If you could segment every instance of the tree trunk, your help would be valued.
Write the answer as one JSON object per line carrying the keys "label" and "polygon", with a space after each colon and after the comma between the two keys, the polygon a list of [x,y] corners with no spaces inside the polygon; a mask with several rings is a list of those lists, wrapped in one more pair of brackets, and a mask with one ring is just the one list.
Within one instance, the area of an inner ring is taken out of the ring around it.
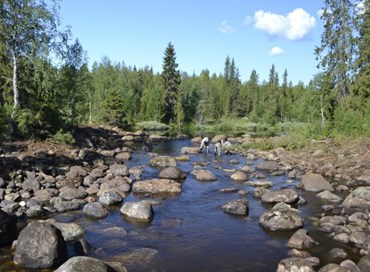
{"label": "tree trunk", "polygon": [[18,65],[17,58],[14,51],[13,53],[12,51],[13,67],[13,96],[14,100],[13,109],[13,114],[15,114],[15,112],[19,106],[19,97],[18,82],[17,73]]}

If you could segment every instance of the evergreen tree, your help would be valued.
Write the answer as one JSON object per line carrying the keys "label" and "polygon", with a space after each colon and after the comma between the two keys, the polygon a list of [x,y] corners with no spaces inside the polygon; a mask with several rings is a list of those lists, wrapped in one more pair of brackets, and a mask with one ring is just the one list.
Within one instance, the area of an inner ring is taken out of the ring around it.
{"label": "evergreen tree", "polygon": [[316,59],[319,60],[318,68],[322,68],[324,72],[328,75],[329,79],[332,83],[334,89],[338,95],[339,100],[349,95],[350,83],[354,73],[353,60],[355,51],[354,44],[354,36],[353,31],[355,26],[354,23],[354,7],[350,0],[324,0],[324,6],[323,13],[321,17],[324,23],[324,31],[321,37],[321,46],[315,48]]}
{"label": "evergreen tree", "polygon": [[125,118],[125,114],[123,110],[123,106],[124,102],[121,92],[116,89],[114,89],[109,92],[107,97],[103,104],[104,110],[104,121],[110,125],[119,127],[124,129],[127,128],[128,123],[127,122]]}
{"label": "evergreen tree", "polygon": [[353,96],[357,97],[359,103],[358,107],[363,109],[365,101],[370,95],[370,46],[369,48],[370,40],[370,1],[368,0],[363,1],[364,7],[363,11],[358,13],[357,22],[357,26],[359,34],[357,38],[358,53],[358,57],[356,63],[356,68],[358,72],[352,91]]}
{"label": "evergreen tree", "polygon": [[181,82],[180,74],[178,70],[177,71],[178,65],[176,62],[176,56],[175,52],[174,47],[170,42],[166,48],[162,66],[163,70],[161,75],[162,77],[162,81],[165,92],[165,108],[164,123],[170,123],[174,121],[176,117],[175,114],[176,114],[175,109],[177,105],[178,99],[179,86]]}

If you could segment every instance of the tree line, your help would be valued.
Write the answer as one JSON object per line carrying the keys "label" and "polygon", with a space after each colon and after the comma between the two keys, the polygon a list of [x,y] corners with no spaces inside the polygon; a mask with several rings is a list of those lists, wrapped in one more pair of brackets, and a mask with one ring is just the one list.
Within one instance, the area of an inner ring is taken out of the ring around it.
{"label": "tree line", "polygon": [[368,46],[370,38],[370,0],[364,0],[362,7],[349,0],[325,0],[322,15],[324,26],[321,43],[315,50],[319,71],[306,86],[302,81],[293,86],[286,68],[282,76],[277,73],[275,65],[271,65],[268,80],[261,80],[257,71],[252,70],[247,81],[243,83],[234,58],[226,56],[223,73],[213,75],[205,68],[199,75],[183,73],[179,68],[174,45],[170,41],[164,51],[162,71],[155,74],[150,66],[141,68],[126,66],[124,62],[113,62],[105,56],[89,68],[87,62],[87,54],[78,40],[72,40],[71,29],[61,29],[58,11],[58,1],[30,0],[3,0],[0,4],[0,131],[2,136],[44,139],[70,126],[81,125],[107,124],[127,129],[133,128],[136,123],[142,121],[156,121],[171,125],[174,133],[183,133],[189,125],[213,123],[225,118],[243,118],[248,121],[275,124],[281,122],[302,122],[310,124],[313,131],[326,135],[336,133],[369,135],[370,104],[368,99],[370,92],[370,50]]}

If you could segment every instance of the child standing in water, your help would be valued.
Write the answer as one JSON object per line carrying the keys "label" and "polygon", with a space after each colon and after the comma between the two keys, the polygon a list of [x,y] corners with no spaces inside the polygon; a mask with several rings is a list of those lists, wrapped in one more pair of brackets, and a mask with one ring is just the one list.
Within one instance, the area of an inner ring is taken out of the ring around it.
{"label": "child standing in water", "polygon": [[221,156],[221,152],[222,142],[223,142],[222,140],[218,140],[215,145],[215,150],[214,154],[220,156]]}
{"label": "child standing in water", "polygon": [[206,148],[206,152],[208,155],[209,149],[210,145],[211,147],[211,142],[209,138],[210,137],[204,137],[201,142],[201,143],[200,147],[199,152],[201,152],[204,146]]}

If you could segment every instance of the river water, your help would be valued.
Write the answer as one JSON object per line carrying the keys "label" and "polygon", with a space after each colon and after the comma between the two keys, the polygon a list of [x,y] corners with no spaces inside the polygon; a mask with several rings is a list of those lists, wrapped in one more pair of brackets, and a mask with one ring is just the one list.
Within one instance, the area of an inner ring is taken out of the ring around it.
{"label": "river water", "polygon": [[[190,161],[178,163],[178,167],[187,173],[180,195],[166,198],[153,198],[161,203],[153,207],[155,215],[151,223],[143,224],[129,222],[119,212],[119,206],[110,208],[109,216],[101,220],[89,220],[79,211],[55,215],[54,218],[61,222],[76,222],[86,230],[85,238],[91,246],[90,256],[105,260],[115,260],[124,261],[129,271],[203,271],[259,271],[264,272],[275,271],[280,260],[286,258],[289,249],[286,245],[289,238],[294,232],[267,232],[259,226],[258,221],[260,215],[271,206],[261,204],[261,200],[253,197],[253,188],[241,183],[233,182],[229,176],[233,173],[224,169],[238,169],[248,164],[254,166],[261,160],[249,161],[239,155],[222,155],[219,159],[212,154],[190,155]],[[288,180],[287,174],[280,176],[272,176],[262,171],[267,180],[273,181],[274,185],[270,190],[277,190],[283,188],[293,188],[298,191],[300,195],[307,200],[307,204],[298,207],[300,216],[304,220],[305,228],[315,240],[321,243],[311,253],[322,261],[322,265],[329,261],[327,252],[338,245],[323,233],[318,232],[312,225],[311,218],[322,214],[321,205],[312,194],[295,189],[300,180]],[[161,155],[180,156],[182,147],[194,145],[188,140],[175,140],[157,144],[153,151]],[[147,154],[140,151],[133,154],[133,158],[127,163],[128,167],[144,166],[143,179],[158,177],[159,170],[148,166],[150,158]],[[246,198],[249,203],[249,213],[247,217],[233,216],[223,212],[220,207],[233,199]],[[211,182],[196,181],[190,173],[193,169],[193,163],[198,161],[210,162],[205,168],[210,170],[218,177],[217,181]],[[226,193],[218,190],[231,187],[248,191],[247,195],[239,195],[237,191]],[[123,201],[138,201],[144,198],[131,194]],[[68,246],[70,257],[75,254],[72,246]],[[237,159],[240,164],[230,164],[231,159]],[[8,266],[3,266],[1,271],[10,271]],[[17,269],[16,271],[31,271]],[[135,252],[138,257],[133,257]]]}

